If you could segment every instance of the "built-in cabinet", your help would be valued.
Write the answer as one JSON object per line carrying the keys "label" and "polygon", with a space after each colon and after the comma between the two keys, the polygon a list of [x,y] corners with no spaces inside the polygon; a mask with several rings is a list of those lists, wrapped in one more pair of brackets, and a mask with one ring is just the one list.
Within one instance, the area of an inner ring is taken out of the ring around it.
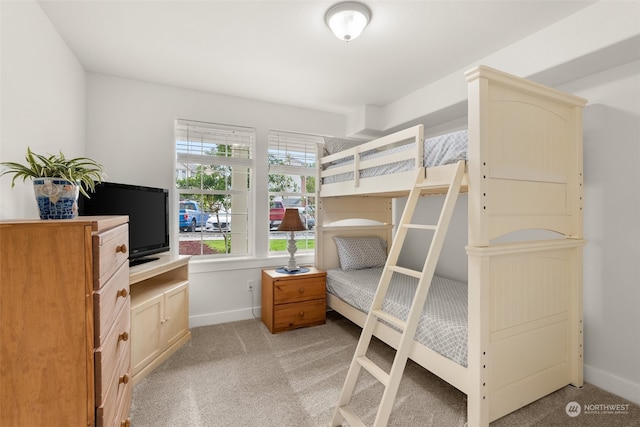
{"label": "built-in cabinet", "polygon": [[131,335],[133,383],[137,384],[140,380],[163,362],[192,337],[188,327],[189,303],[188,256],[161,255],[160,259],[130,268],[131,304]]}
{"label": "built-in cabinet", "polygon": [[0,221],[0,426],[130,426],[128,417],[132,390],[130,356],[130,309],[127,216],[111,217],[80,217],[70,220],[38,220]]}

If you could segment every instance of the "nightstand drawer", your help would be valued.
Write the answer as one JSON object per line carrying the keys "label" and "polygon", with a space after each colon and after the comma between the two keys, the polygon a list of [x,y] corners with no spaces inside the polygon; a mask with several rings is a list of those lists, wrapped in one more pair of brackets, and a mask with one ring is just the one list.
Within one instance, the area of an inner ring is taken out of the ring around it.
{"label": "nightstand drawer", "polygon": [[274,281],[274,305],[295,302],[324,298],[326,296],[325,281],[325,277],[318,277],[314,278],[298,280]]}
{"label": "nightstand drawer", "polygon": [[273,332],[277,332],[307,326],[319,325],[325,323],[326,317],[326,298],[321,299],[296,303],[278,305],[274,307],[274,325]]}

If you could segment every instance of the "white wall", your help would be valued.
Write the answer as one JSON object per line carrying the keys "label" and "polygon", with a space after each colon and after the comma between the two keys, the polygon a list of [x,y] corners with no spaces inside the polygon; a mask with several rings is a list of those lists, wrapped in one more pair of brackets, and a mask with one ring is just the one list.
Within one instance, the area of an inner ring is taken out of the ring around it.
{"label": "white wall", "polygon": [[[28,146],[34,151],[43,154],[56,154],[60,149],[67,156],[84,156],[85,144],[85,73],[78,61],[61,38],[37,3],[29,1],[19,2],[0,1],[1,69],[0,76],[0,161],[13,161],[22,163]],[[11,189],[11,176],[5,176],[0,179],[0,218],[38,218],[38,213],[30,179],[24,184],[20,181]]]}
{"label": "white wall", "polygon": [[[256,218],[268,218],[268,195],[266,187],[260,184],[267,181],[267,134],[269,130],[285,130],[328,135],[344,135],[346,116],[279,105],[94,74],[89,74],[87,82],[87,154],[107,165],[107,181],[170,188],[170,196],[177,206],[175,191],[175,155],[174,122],[177,118],[251,127],[256,129],[257,140],[255,182],[252,204],[256,207]],[[260,306],[260,286],[252,294],[244,289],[248,279],[259,285],[261,268],[286,264],[287,256],[269,257],[267,250],[267,221],[255,221],[251,224],[256,242],[255,257],[229,261],[193,261],[190,265],[190,325],[195,326],[251,318],[252,296],[254,306]],[[178,248],[178,232],[173,232],[171,239],[173,250]],[[298,255],[298,262],[314,263],[311,256]],[[176,212],[172,212],[172,230],[178,230]],[[253,311],[259,315],[259,309]]]}
{"label": "white wall", "polygon": [[585,380],[640,404],[640,309],[640,206],[640,60],[563,85],[560,89],[588,99],[589,103],[584,111],[584,155],[585,191],[584,200],[585,236],[588,241],[584,254]]}

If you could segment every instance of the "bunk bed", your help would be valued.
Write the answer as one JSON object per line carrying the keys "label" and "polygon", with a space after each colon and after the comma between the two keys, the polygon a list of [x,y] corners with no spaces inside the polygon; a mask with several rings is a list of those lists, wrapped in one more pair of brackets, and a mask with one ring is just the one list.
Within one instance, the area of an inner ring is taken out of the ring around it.
{"label": "bunk bed", "polygon": [[[439,319],[458,332],[453,351],[439,348],[423,337],[439,327],[425,319],[417,333],[409,358],[466,394],[468,427],[483,426],[568,384],[583,385],[582,281],[583,216],[582,113],[586,100],[481,65],[467,72],[468,96],[468,129],[437,138],[446,144],[432,150],[433,137],[425,140],[423,126],[415,126],[363,144],[336,144],[321,154],[316,233],[316,267],[328,271],[327,305],[362,327],[366,318],[365,292],[356,282],[368,283],[375,290],[380,267],[380,246],[383,253],[393,244],[392,198],[407,196],[418,172],[426,174],[430,194],[444,194],[458,161],[467,161],[463,186],[468,198],[467,284],[434,277],[423,315],[428,316],[434,305],[457,305],[455,320]],[[401,333],[382,322],[376,326],[374,335],[396,349]],[[527,240],[531,228],[552,231],[556,237]],[[451,155],[441,155],[451,138],[465,140],[464,148],[456,148]],[[339,286],[347,287],[346,295],[337,296]],[[348,279],[350,274],[364,274],[366,278]],[[355,261],[347,254],[356,250]],[[518,236],[510,241],[504,235]]]}

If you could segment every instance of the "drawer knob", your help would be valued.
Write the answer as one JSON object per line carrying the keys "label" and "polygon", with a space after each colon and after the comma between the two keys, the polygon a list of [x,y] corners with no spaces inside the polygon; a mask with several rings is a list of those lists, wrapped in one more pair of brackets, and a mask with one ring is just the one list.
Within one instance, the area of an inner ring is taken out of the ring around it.
{"label": "drawer knob", "polygon": [[123,288],[117,292],[117,297],[121,297],[126,298],[128,294],[128,292],[126,288]]}
{"label": "drawer knob", "polygon": [[304,312],[300,312],[300,314],[299,314],[301,318],[304,317]]}
{"label": "drawer knob", "polygon": [[300,289],[299,287],[299,293],[302,294],[304,293],[305,289],[301,287]]}
{"label": "drawer knob", "polygon": [[127,384],[129,382],[129,378],[128,374],[122,375],[124,376],[119,377],[119,384]]}
{"label": "drawer knob", "polygon": [[129,336],[127,332],[126,331],[119,334],[118,339],[118,341],[128,341]]}
{"label": "drawer knob", "polygon": [[116,253],[121,252],[121,253],[125,253],[127,252],[127,248],[126,244],[121,244],[123,245],[118,245],[116,248]]}

